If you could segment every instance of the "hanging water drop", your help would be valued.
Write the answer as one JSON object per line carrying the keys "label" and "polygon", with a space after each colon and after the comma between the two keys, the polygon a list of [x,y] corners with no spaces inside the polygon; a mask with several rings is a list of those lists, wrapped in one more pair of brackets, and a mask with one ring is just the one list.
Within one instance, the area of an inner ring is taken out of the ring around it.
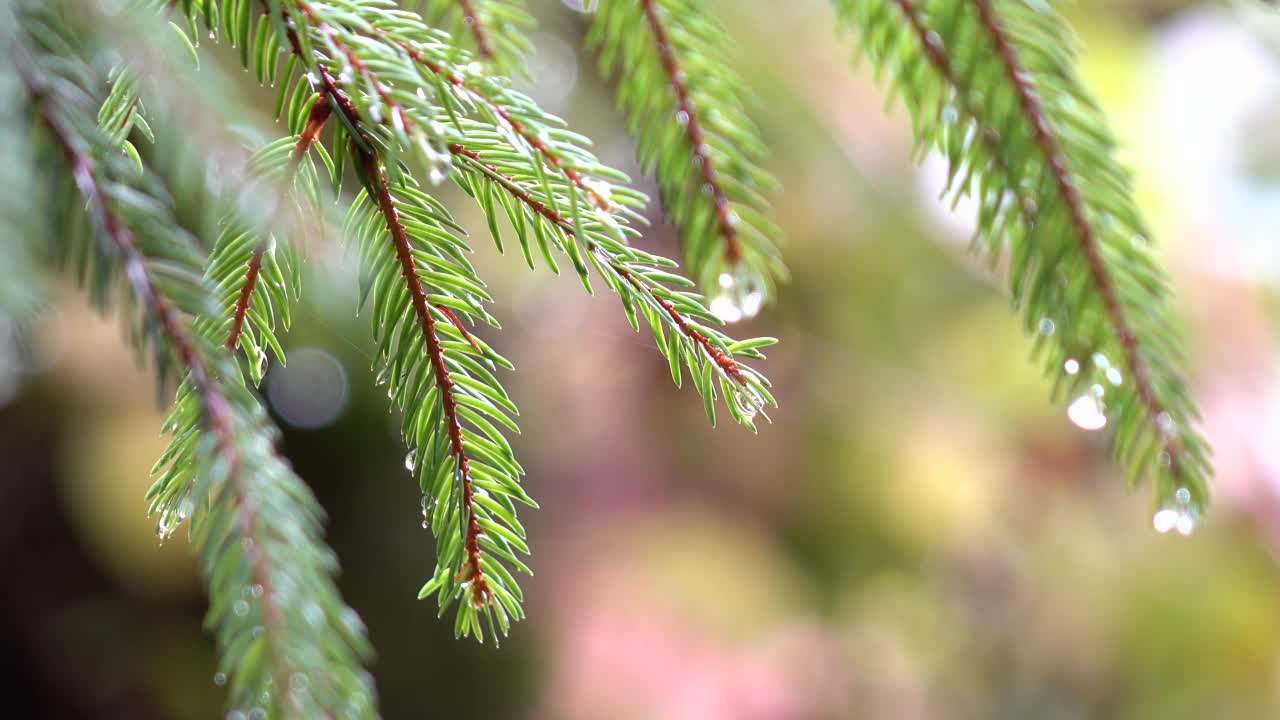
{"label": "hanging water drop", "polygon": [[1178,511],[1171,509],[1161,509],[1156,512],[1153,517],[1153,526],[1156,531],[1160,533],[1166,533],[1173,529],[1177,521],[1178,515]]}
{"label": "hanging water drop", "polygon": [[236,615],[242,617],[247,615],[249,610],[249,605],[247,601],[241,599],[236,601],[233,605],[233,610]]}
{"label": "hanging water drop", "polygon": [[220,687],[226,684],[227,680],[227,675],[222,672],[216,672],[213,677],[213,681],[215,685]]}
{"label": "hanging water drop", "polygon": [[689,120],[689,113],[683,110],[681,110],[676,113],[676,120],[678,125],[684,126],[688,124]]}
{"label": "hanging water drop", "polygon": [[1177,429],[1177,425],[1170,414],[1166,411],[1162,411],[1157,417],[1157,424],[1162,433],[1166,435],[1172,435],[1176,433]]}
{"label": "hanging water drop", "polygon": [[1102,402],[1094,393],[1087,393],[1080,396],[1069,405],[1067,412],[1069,418],[1073,424],[1086,431],[1095,431],[1105,427],[1107,420]]}
{"label": "hanging water drop", "polygon": [[1106,370],[1105,375],[1106,379],[1113,385],[1118,385],[1122,384],[1122,374],[1117,368],[1111,367]]}
{"label": "hanging water drop", "polygon": [[429,169],[428,176],[429,182],[433,185],[440,185],[444,180],[447,173],[438,166],[433,166]]}
{"label": "hanging water drop", "polygon": [[711,312],[724,322],[731,323],[744,319],[749,319],[757,315],[763,304],[765,296],[762,282],[746,265],[738,264],[733,273],[723,272],[718,276],[717,283],[720,289],[709,305]]}
{"label": "hanging water drop", "polygon": [[1047,317],[1043,317],[1039,323],[1039,333],[1043,336],[1049,336],[1053,335],[1056,329],[1056,325],[1054,319]]}
{"label": "hanging water drop", "polygon": [[709,309],[717,318],[726,323],[733,323],[742,319],[743,315],[742,311],[733,298],[734,284],[734,279],[732,275],[726,272],[720,274],[718,280],[720,290],[710,302]]}
{"label": "hanging water drop", "polygon": [[1173,530],[1184,536],[1190,536],[1194,531],[1199,521],[1199,510],[1192,502],[1191,492],[1188,488],[1182,487],[1175,491],[1173,503],[1163,507],[1153,515],[1153,526],[1156,531],[1162,533],[1167,533]]}
{"label": "hanging water drop", "polygon": [[1078,373],[1080,369],[1080,362],[1074,358],[1070,358],[1064,362],[1064,371],[1070,375],[1074,375]]}
{"label": "hanging water drop", "polygon": [[407,453],[404,463],[406,470],[412,473],[416,468],[416,448]]}
{"label": "hanging water drop", "polygon": [[748,420],[752,419],[763,409],[764,401],[754,388],[747,386],[742,386],[736,392],[734,396],[734,404]]}

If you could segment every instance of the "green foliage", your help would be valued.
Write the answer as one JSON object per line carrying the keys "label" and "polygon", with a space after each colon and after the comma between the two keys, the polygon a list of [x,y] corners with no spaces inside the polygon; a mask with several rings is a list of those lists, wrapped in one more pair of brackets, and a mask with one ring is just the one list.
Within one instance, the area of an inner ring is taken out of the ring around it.
{"label": "green foliage", "polygon": [[636,139],[642,165],[657,175],[664,209],[678,226],[690,273],[706,293],[716,296],[711,305],[718,316],[730,321],[752,317],[774,294],[774,279],[786,277],[776,245],[781,233],[772,220],[764,193],[776,190],[776,180],[759,166],[766,149],[742,105],[742,81],[725,62],[731,44],[700,0],[604,0],[595,14],[587,43],[598,52],[601,71],[618,79],[618,102],[627,112],[628,128]]}
{"label": "green foliage", "polygon": [[[322,509],[273,447],[277,437],[254,391],[272,361],[284,363],[281,339],[300,289],[297,254],[302,243],[336,237],[327,213],[335,200],[345,211],[339,232],[359,259],[359,288],[373,320],[378,380],[402,415],[402,432],[436,548],[436,564],[421,592],[454,613],[456,633],[497,637],[525,614],[515,572],[530,572],[518,506],[533,507],[508,439],[519,413],[497,378],[510,365],[478,335],[499,329],[463,229],[432,193],[449,178],[477,204],[500,251],[513,238],[526,265],[571,266],[589,293],[597,280],[617,294],[632,328],[647,325],[678,386],[689,376],[714,424],[721,399],[733,420],[751,429],[774,400],[767,379],[743,362],[760,358],[771,337],[735,341],[718,329],[722,320],[754,315],[784,276],[766,195],[776,184],[760,167],[765,149],[743,110],[740,81],[724,63],[729,41],[698,0],[605,0],[593,20],[588,41],[613,76],[645,169],[656,173],[665,210],[678,223],[693,281],[677,272],[675,262],[634,247],[648,199],[589,151],[590,143],[499,76],[522,68],[532,21],[519,2],[422,0],[405,9],[390,0],[135,0],[129,3],[0,0],[0,90],[28,98],[22,113],[0,109],[0,178],[8,187],[31,186],[43,222],[10,225],[0,243],[0,312],[10,312],[10,283],[28,286],[33,251],[48,236],[52,259],[78,277],[97,306],[123,299],[135,346],[152,357],[160,379],[179,382],[150,499],[162,539],[187,521],[210,594],[209,626],[217,636],[233,708],[292,717],[374,716],[363,627],[335,590],[336,559],[320,539]],[[1193,522],[1207,501],[1208,447],[1194,429],[1196,411],[1183,382],[1166,281],[1147,247],[1145,228],[1101,113],[1076,76],[1066,27],[1045,3],[1026,0],[833,0],[839,15],[858,34],[863,54],[910,111],[920,152],[937,151],[950,162],[950,193],[979,201],[977,244],[993,260],[1008,258],[1011,291],[1058,393],[1107,414],[1118,456],[1137,477],[1152,477],[1162,505]],[[216,144],[174,118],[189,97],[157,77],[183,54],[198,59],[206,39],[236,47],[245,68],[276,91],[274,113],[290,130],[233,169]],[[174,187],[192,188],[211,219],[186,228],[174,218]],[[139,27],[126,54],[110,28]],[[432,30],[414,6],[454,31]],[[5,217],[35,215],[4,205]],[[708,305],[696,285],[717,294]]]}
{"label": "green foliage", "polygon": [[120,151],[121,138],[97,127],[94,73],[71,49],[82,44],[65,33],[70,24],[53,10],[32,7],[20,15],[25,36],[13,39],[12,55],[32,100],[40,164],[52,170],[53,189],[47,203],[53,215],[54,256],[66,259],[98,305],[105,307],[123,281],[135,343],[151,352],[160,377],[184,376],[165,426],[173,442],[155,466],[159,478],[150,493],[162,540],[187,520],[211,599],[206,625],[215,632],[223,657],[218,673],[228,685],[231,705],[240,711],[295,717],[336,716],[368,717],[376,714],[370,677],[361,666],[371,653],[359,617],[342,602],[332,578],[337,560],[321,539],[321,510],[305,485],[273,450],[277,433],[231,359],[212,335],[219,328],[207,318],[221,316],[209,299],[218,297],[200,268],[208,266],[196,242],[173,218],[167,191],[156,176]]}
{"label": "green foliage", "polygon": [[978,231],[974,241],[994,261],[1007,257],[1011,295],[1035,341],[1045,373],[1054,380],[1056,397],[1070,397],[1087,415],[1101,410],[1114,430],[1114,450],[1134,479],[1151,478],[1161,505],[1194,520],[1208,499],[1209,447],[1193,427],[1198,415],[1180,372],[1179,338],[1171,314],[1167,279],[1149,249],[1150,234],[1134,202],[1131,174],[1115,161],[1116,145],[1100,109],[1076,74],[1070,30],[1046,3],[1023,0],[896,0],[874,4],[835,0],[840,14],[858,34],[861,51],[909,110],[921,151],[936,150],[949,161],[949,192],[979,201]]}
{"label": "green foliage", "polygon": [[518,411],[492,372],[499,366],[513,366],[468,331],[462,322],[480,319],[495,327],[498,322],[478,305],[490,300],[465,253],[470,249],[451,233],[462,231],[440,204],[417,189],[410,179],[394,188],[371,156],[360,172],[365,187],[350,210],[343,235],[359,242],[358,252],[369,280],[379,368],[378,383],[388,385],[388,395],[403,412],[402,433],[410,450],[405,467],[417,475],[423,495],[424,527],[430,526],[437,540],[436,569],[419,596],[437,595],[442,613],[457,601],[456,632],[483,637],[482,616],[492,636],[508,632],[511,620],[523,617],[521,591],[502,561],[529,572],[517,555],[528,554],[524,530],[517,517],[516,503],[537,506],[518,484],[523,472],[499,426],[518,432],[513,417]]}
{"label": "green foliage", "polygon": [[433,27],[446,29],[459,45],[469,51],[497,75],[527,75],[524,58],[533,48],[526,34],[537,25],[521,0],[412,0],[401,4],[409,9],[420,11],[424,20]]}

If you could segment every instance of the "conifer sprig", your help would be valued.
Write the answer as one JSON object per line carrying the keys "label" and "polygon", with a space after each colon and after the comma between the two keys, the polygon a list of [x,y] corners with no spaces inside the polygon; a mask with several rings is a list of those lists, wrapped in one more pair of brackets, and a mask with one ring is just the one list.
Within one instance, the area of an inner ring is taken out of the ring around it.
{"label": "conifer sprig", "polygon": [[979,200],[979,230],[975,239],[992,257],[1009,256],[1011,289],[1058,391],[1069,394],[1076,419],[1091,427],[1106,423],[1115,427],[1115,451],[1134,479],[1151,477],[1162,510],[1156,521],[1189,532],[1207,501],[1208,445],[1193,427],[1198,415],[1182,378],[1167,281],[1148,248],[1149,233],[1133,199],[1131,175],[1114,160],[1118,148],[1096,104],[1076,75],[1069,30],[1051,8],[1024,0],[897,0],[881,3],[835,1],[838,12],[859,33],[861,50],[878,72],[887,74],[912,115],[918,140],[944,154],[950,165],[950,190]]}
{"label": "conifer sprig", "polygon": [[611,290],[619,295],[630,323],[638,331],[640,314],[644,317],[662,354],[668,359],[674,383],[682,384],[682,367],[688,370],[696,389],[703,396],[706,413],[714,425],[716,416],[715,399],[722,395],[734,420],[754,430],[756,417],[768,406],[777,406],[765,378],[738,358],[763,358],[758,349],[774,342],[770,337],[736,342],[698,320],[719,323],[696,293],[676,291],[666,285],[688,286],[688,281],[668,270],[675,265],[667,259],[630,247],[613,234],[619,228],[595,221],[575,207],[576,217],[563,216],[538,182],[520,182],[511,173],[516,171],[472,148],[454,142],[448,148],[462,161],[459,180],[472,195],[486,198],[483,205],[492,218],[495,202],[488,194],[495,191],[514,201],[500,202],[515,228],[529,258],[528,228],[532,228],[550,264],[550,246],[569,256],[586,279],[584,255]]}
{"label": "conifer sprig", "polygon": [[404,435],[411,449],[405,465],[419,477],[423,493],[424,525],[431,526],[437,538],[437,568],[420,595],[438,594],[442,612],[459,600],[455,631],[483,638],[482,616],[491,635],[507,634],[511,620],[522,618],[521,590],[498,558],[528,571],[515,555],[529,552],[513,501],[534,505],[518,484],[522,472],[496,423],[514,430],[515,407],[490,371],[495,365],[511,366],[467,330],[458,315],[489,317],[470,308],[486,295],[470,266],[457,258],[457,241],[444,239],[456,226],[442,209],[410,186],[392,187],[374,155],[363,155],[360,167],[366,190],[351,211],[348,236],[362,239],[360,255],[373,274],[374,307],[392,310],[402,306],[407,292],[413,319],[378,324],[377,337],[384,366],[379,375],[405,414]]}
{"label": "conifer sprig", "polygon": [[498,75],[523,75],[527,72],[525,58],[533,48],[527,34],[536,27],[536,22],[525,7],[523,0],[413,0],[402,4],[422,13],[423,19],[432,26],[447,29],[459,46],[471,50],[478,60]]}
{"label": "conifer sprig", "polygon": [[641,164],[657,176],[664,208],[679,228],[690,273],[710,297],[716,315],[728,321],[754,316],[773,295],[775,280],[786,276],[776,247],[781,233],[772,220],[764,194],[776,190],[776,180],[759,166],[765,152],[757,130],[747,116],[740,98],[741,81],[725,62],[729,46],[719,25],[709,16],[701,0],[607,0],[598,8],[587,40],[598,52],[603,73],[618,76],[618,101],[628,114],[628,128],[638,141]]}
{"label": "conifer sprig", "polygon": [[121,278],[138,310],[135,341],[151,350],[161,378],[175,371],[186,374],[167,428],[182,435],[156,466],[164,471],[155,491],[162,538],[188,518],[212,602],[206,621],[216,633],[223,658],[216,681],[229,684],[232,706],[241,713],[256,711],[279,717],[369,717],[376,714],[370,679],[360,665],[370,652],[358,617],[342,603],[332,579],[336,560],[320,539],[320,511],[306,487],[275,454],[273,428],[223,348],[191,322],[209,308],[210,289],[199,273],[203,259],[191,238],[176,224],[159,181],[119,152],[119,138],[96,127],[93,69],[67,53],[76,44],[64,37],[65,19],[33,7],[21,15],[25,38],[5,50],[25,82],[38,126],[37,140],[48,141],[55,183],[57,255],[74,258],[97,303],[104,304]]}
{"label": "conifer sprig", "polygon": [[[410,450],[405,466],[418,476],[423,494],[424,527],[431,527],[437,539],[437,567],[420,596],[438,595],[442,613],[458,601],[455,632],[484,638],[484,621],[492,637],[508,633],[511,621],[523,618],[522,593],[502,561],[528,572],[516,555],[529,553],[514,503],[534,504],[518,483],[521,470],[497,424],[514,430],[515,407],[490,370],[497,364],[511,366],[468,331],[459,316],[497,323],[479,303],[489,299],[464,254],[468,248],[450,233],[459,229],[441,205],[420,191],[409,174],[401,172],[399,183],[392,183],[375,137],[376,125],[368,122],[322,63],[317,68],[326,101],[336,108],[364,189],[347,216],[345,235],[358,243],[366,280],[364,294],[372,293],[381,382],[389,384],[389,396],[404,413],[403,433]],[[292,28],[288,29],[289,43],[296,55],[306,52]],[[332,48],[348,58],[356,54],[333,38]],[[369,82],[381,83],[371,69]]]}

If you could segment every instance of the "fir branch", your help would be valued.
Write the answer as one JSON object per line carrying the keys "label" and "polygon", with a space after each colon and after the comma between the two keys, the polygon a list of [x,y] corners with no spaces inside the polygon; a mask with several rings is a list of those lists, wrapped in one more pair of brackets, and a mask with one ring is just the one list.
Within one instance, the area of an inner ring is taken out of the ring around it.
{"label": "fir branch", "polygon": [[256,711],[284,717],[374,716],[369,677],[360,666],[370,652],[357,616],[343,604],[332,581],[335,559],[320,541],[319,510],[305,486],[273,452],[274,430],[227,355],[194,319],[206,309],[210,289],[198,272],[201,260],[193,242],[175,222],[161,189],[146,167],[124,161],[118,138],[98,129],[93,119],[92,69],[67,54],[75,44],[62,38],[66,21],[52,10],[32,7],[20,17],[26,38],[12,57],[25,81],[34,111],[61,164],[68,189],[59,205],[59,253],[85,258],[82,274],[91,280],[91,292],[101,305],[115,279],[122,276],[141,310],[139,341],[151,347],[162,378],[171,367],[186,375],[166,424],[176,437],[156,467],[164,472],[151,492],[162,539],[188,518],[211,599],[208,624],[215,629],[223,656],[218,677],[230,682],[231,704],[241,712]]}
{"label": "fir branch", "polygon": [[[386,176],[372,155],[364,155],[364,177],[372,183],[378,208],[394,246],[397,260],[409,291],[413,309],[418,319],[439,394],[449,445],[448,453],[456,464],[461,487],[461,514],[465,518],[464,567],[456,577],[470,584],[474,606],[481,607],[487,605],[493,596],[481,564],[479,541],[482,531],[475,508],[475,494],[470,466],[471,460],[464,442],[459,415],[455,384],[445,363],[444,352],[412,251],[405,227],[401,224]],[[483,352],[468,333],[466,338],[478,352]],[[461,323],[455,322],[460,332],[466,332]],[[456,317],[449,312],[450,319],[456,321]]]}
{"label": "fir branch", "polygon": [[[266,358],[262,348],[264,343],[246,335],[245,328],[264,267],[264,260],[275,263],[276,236],[268,233],[254,245],[244,266],[243,280],[231,314],[230,327],[226,334],[225,347],[232,352],[243,343],[250,357],[255,383],[261,381]],[[292,147],[282,182],[286,184],[293,182],[299,166],[323,130],[332,112],[327,99],[321,97],[314,100],[305,125],[295,140],[290,139]],[[285,328],[290,324],[287,295],[288,291],[284,289],[284,274],[278,266],[273,268],[272,278],[277,280],[276,305],[280,309]],[[273,327],[261,320],[258,324],[262,340],[272,343],[278,357],[283,361],[283,354],[273,337]],[[255,158],[257,166],[268,168],[280,166],[272,160],[278,153],[268,147]],[[216,277],[230,273],[219,266],[220,253],[215,250],[209,274]],[[304,175],[313,194],[316,183],[314,167],[309,167]],[[225,233],[223,237],[227,243],[233,243],[234,233]],[[263,296],[259,302],[270,308],[270,298]],[[279,197],[274,211],[282,210],[283,197]],[[296,264],[291,252],[287,252],[290,265]],[[298,291],[296,276],[292,285],[295,296]],[[266,317],[272,316],[268,308]]]}
{"label": "fir branch", "polygon": [[418,0],[403,4],[421,12],[424,20],[431,25],[448,29],[460,47],[470,47],[478,59],[499,75],[527,75],[527,69],[524,59],[533,49],[526,33],[534,29],[536,22],[526,9],[523,0]]}
{"label": "fir branch", "polygon": [[[272,22],[288,55],[283,72],[259,70],[281,84],[277,108],[301,134],[302,102],[317,90],[336,116],[330,171],[336,185],[349,156],[364,187],[348,214],[345,234],[359,245],[362,265],[361,299],[372,297],[380,381],[388,383],[390,397],[404,412],[403,434],[423,493],[424,522],[437,538],[436,570],[419,595],[437,594],[442,614],[456,601],[455,632],[483,637],[482,624],[495,638],[523,615],[521,591],[508,567],[528,572],[519,556],[528,553],[515,504],[534,504],[518,483],[522,472],[499,428],[515,431],[515,408],[490,370],[509,364],[468,330],[463,321],[497,323],[481,304],[488,299],[465,256],[467,246],[451,234],[459,229],[441,206],[420,190],[400,156],[411,151],[426,162],[431,183],[440,182],[463,141],[486,153],[484,165],[547,212],[542,215],[523,202],[507,205],[531,265],[526,220],[533,216],[545,259],[554,266],[552,248],[569,255],[585,284],[590,264],[620,296],[633,327],[643,312],[679,384],[682,365],[688,368],[714,420],[714,399],[723,392],[733,416],[749,426],[770,397],[765,379],[738,359],[760,357],[766,338],[736,343],[699,322],[714,319],[696,295],[669,290],[663,283],[683,284],[683,279],[665,270],[672,263],[625,245],[644,195],[608,182],[626,182],[625,176],[599,164],[583,146],[586,142],[528,99],[487,75],[410,13],[382,13],[379,0],[283,1],[259,0],[257,20],[233,0],[225,8],[214,2],[187,10],[234,43],[260,68],[273,43],[262,41],[261,22]],[[483,175],[472,162],[453,177],[485,205],[491,231],[501,247],[490,196],[476,193]],[[237,6],[242,21],[225,23],[229,7]]]}
{"label": "fir branch", "polygon": [[627,112],[629,129],[637,137],[642,165],[657,174],[664,208],[679,227],[691,273],[712,299],[712,310],[727,322],[754,316],[772,296],[774,280],[786,276],[776,248],[780,232],[769,218],[769,205],[760,191],[775,189],[776,181],[758,166],[765,150],[739,99],[740,82],[722,60],[728,53],[722,30],[708,17],[701,0],[614,0],[600,4],[588,40],[599,51],[602,70],[619,76],[618,100]]}
{"label": "fir branch", "polygon": [[[636,307],[645,315],[661,351],[669,359],[674,380],[680,384],[680,363],[687,367],[699,392],[704,396],[707,413],[713,424],[715,419],[714,401],[717,395],[711,377],[712,370],[722,379],[721,386],[734,420],[754,430],[754,418],[767,405],[776,405],[763,376],[736,360],[735,347],[723,335],[698,323],[695,317],[713,318],[696,296],[671,292],[662,282],[678,282],[680,278],[660,270],[670,264],[662,258],[643,253],[600,233],[593,236],[583,235],[583,244],[597,272],[622,299],[633,327],[637,328]],[[536,222],[543,220],[562,236],[557,246],[572,257],[583,226],[564,216],[538,194],[536,185],[522,185],[498,165],[487,161],[480,153],[459,143],[452,143],[448,149],[466,162],[461,168],[476,171],[476,181],[497,187],[524,206]],[[735,344],[739,347],[752,346],[739,352],[744,357],[764,357],[753,349],[770,343],[759,340]],[[663,330],[664,326],[672,328],[675,336],[670,344]],[[525,226],[524,214],[512,220],[519,226]],[[466,187],[475,195],[474,184]]]}
{"label": "fir branch", "polygon": [[[361,254],[373,280],[377,337],[384,366],[380,377],[392,386],[391,396],[405,413],[404,436],[411,448],[409,466],[418,472],[424,496],[424,526],[432,526],[438,538],[437,569],[419,596],[438,594],[442,613],[465,593],[471,598],[461,604],[455,622],[456,632],[484,639],[481,617],[488,623],[490,636],[508,633],[511,620],[523,617],[521,590],[494,554],[527,572],[515,554],[528,552],[512,500],[534,505],[518,484],[519,470],[508,443],[486,417],[515,429],[506,413],[516,411],[494,377],[468,353],[485,362],[508,364],[466,331],[455,311],[493,321],[476,303],[481,286],[453,243],[438,244],[456,224],[423,194],[411,191],[407,174],[394,192],[366,121],[354,101],[345,94],[327,68],[319,66],[319,83],[344,120],[365,188],[349,214],[347,235],[362,242]],[[386,315],[400,305],[402,293],[396,290],[391,275],[399,276],[421,333],[417,339],[406,336],[402,323]],[[464,346],[445,338],[432,313],[433,308],[448,319]],[[335,39],[334,49],[350,58],[355,53]],[[291,29],[290,46],[299,54],[303,46]],[[413,232],[400,220],[401,212],[412,218]],[[421,370],[418,358],[425,354],[431,370]],[[380,217],[381,230],[375,233],[370,215]],[[436,448],[446,437],[447,449],[442,456]],[[431,388],[424,384],[424,372],[434,378]],[[324,23],[308,6],[308,18]],[[434,281],[429,296],[423,277]],[[448,529],[460,525],[460,539]],[[399,272],[391,273],[390,253]],[[456,484],[442,479],[456,473]],[[435,524],[425,520],[434,510]]]}
{"label": "fir branch", "polygon": [[836,0],[837,11],[860,32],[862,50],[878,71],[888,71],[912,114],[918,141],[938,148],[950,163],[952,193],[971,195],[979,201],[979,238],[994,258],[1009,251],[1011,290],[1036,338],[1047,372],[1081,404],[1095,406],[1116,429],[1114,448],[1134,478],[1152,477],[1160,504],[1192,525],[1207,501],[1208,446],[1192,425],[1197,414],[1178,369],[1177,336],[1169,311],[1167,285],[1145,242],[1149,234],[1133,200],[1130,175],[1113,160],[1116,146],[1094,102],[1075,75],[1072,52],[1062,53],[1066,27],[1054,12],[1021,0],[905,0],[866,4]]}

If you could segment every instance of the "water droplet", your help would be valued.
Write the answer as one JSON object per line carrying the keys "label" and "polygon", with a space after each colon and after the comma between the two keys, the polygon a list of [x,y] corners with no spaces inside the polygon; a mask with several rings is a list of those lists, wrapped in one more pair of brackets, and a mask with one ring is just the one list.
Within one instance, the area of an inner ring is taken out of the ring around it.
{"label": "water droplet", "polygon": [[724,322],[731,323],[744,319],[749,319],[757,315],[763,304],[765,296],[762,283],[749,267],[739,264],[732,274],[723,271],[716,280],[720,290],[710,303],[709,308],[713,314]]}
{"label": "water droplet", "polygon": [[764,405],[764,401],[754,388],[747,386],[742,386],[736,392],[734,398],[734,404],[748,420],[753,419],[760,411]]}
{"label": "water droplet", "polygon": [[941,110],[941,119],[944,124],[951,125],[955,124],[959,118],[959,113],[955,107],[948,105]]}
{"label": "water droplet", "polygon": [[249,605],[247,601],[243,600],[237,600],[233,605],[233,612],[238,616],[247,616],[249,609]]}
{"label": "water droplet", "polygon": [[247,720],[247,717],[245,713],[239,710],[233,710],[226,715],[226,720]]}
{"label": "water droplet", "polygon": [[289,683],[291,690],[299,692],[305,691],[309,685],[309,680],[305,674],[299,673],[294,673],[290,678],[290,682]]}
{"label": "water droplet", "polygon": [[1039,327],[1039,333],[1044,336],[1049,336],[1053,335],[1056,329],[1056,324],[1051,318],[1045,317],[1040,320]]}
{"label": "water droplet", "polygon": [[1086,393],[1079,397],[1069,405],[1067,412],[1069,418],[1076,426],[1087,431],[1095,431],[1104,427],[1107,421],[1101,401],[1093,393]]}
{"label": "water droplet", "polygon": [[222,672],[216,672],[213,677],[213,681],[216,686],[222,686],[226,684],[227,680],[227,675]]}
{"label": "water droplet", "polygon": [[592,13],[596,11],[598,4],[598,0],[562,0],[562,3],[567,7],[575,11],[583,13]]}
{"label": "water droplet", "polygon": [[1184,536],[1190,536],[1194,531],[1199,521],[1199,510],[1192,502],[1191,492],[1188,488],[1182,487],[1175,490],[1173,504],[1164,506],[1153,515],[1153,527],[1157,532],[1164,533],[1174,530]]}
{"label": "water droplet", "polygon": [[467,65],[467,72],[472,75],[482,75],[484,71],[483,65],[478,61],[473,61]]}
{"label": "water droplet", "polygon": [[1122,382],[1122,374],[1117,368],[1113,367],[1107,369],[1105,376],[1108,381],[1113,385],[1120,385]]}
{"label": "water droplet", "polygon": [[679,125],[684,126],[688,124],[689,120],[689,116],[687,112],[683,110],[681,110],[676,113],[676,120]]}
{"label": "water droplet", "polygon": [[[254,707],[249,714],[249,720],[267,720],[267,713],[265,709],[261,707]],[[269,701],[269,695],[266,700],[263,701],[264,703]]]}
{"label": "water droplet", "polygon": [[425,531],[425,529],[429,529],[430,525],[430,524],[429,520],[424,518],[421,524],[421,526]]}
{"label": "water droplet", "polygon": [[709,305],[710,312],[725,323],[732,323],[740,321],[743,316],[742,311],[728,294],[721,293],[712,299]]}
{"label": "water droplet", "polygon": [[254,598],[258,598],[262,597],[264,593],[264,589],[263,585],[259,584],[255,584],[250,587],[250,593]]}
{"label": "water droplet", "polygon": [[1105,370],[1110,367],[1109,361],[1104,354],[1095,352],[1091,357],[1092,362],[1095,367],[1100,370]]}
{"label": "water droplet", "polygon": [[416,468],[416,448],[409,451],[405,458],[404,463],[405,469],[412,473]]}
{"label": "water droplet", "polygon": [[1074,375],[1078,373],[1080,369],[1080,362],[1074,358],[1070,358],[1064,362],[1064,371],[1070,375]]}
{"label": "water droplet", "polygon": [[263,626],[259,625],[254,627],[251,631],[251,638],[256,639],[260,638],[264,634],[264,630]]}
{"label": "water droplet", "polygon": [[1172,435],[1176,433],[1177,429],[1177,425],[1171,416],[1167,411],[1162,411],[1157,417],[1157,424],[1162,433],[1166,435]]}
{"label": "water droplet", "polygon": [[446,174],[439,166],[434,166],[429,169],[428,176],[429,182],[433,185],[439,185],[444,181]]}
{"label": "water droplet", "polygon": [[1176,524],[1178,516],[1178,511],[1171,509],[1161,509],[1154,514],[1153,519],[1153,526],[1156,531],[1160,533],[1166,533],[1173,529]]}

